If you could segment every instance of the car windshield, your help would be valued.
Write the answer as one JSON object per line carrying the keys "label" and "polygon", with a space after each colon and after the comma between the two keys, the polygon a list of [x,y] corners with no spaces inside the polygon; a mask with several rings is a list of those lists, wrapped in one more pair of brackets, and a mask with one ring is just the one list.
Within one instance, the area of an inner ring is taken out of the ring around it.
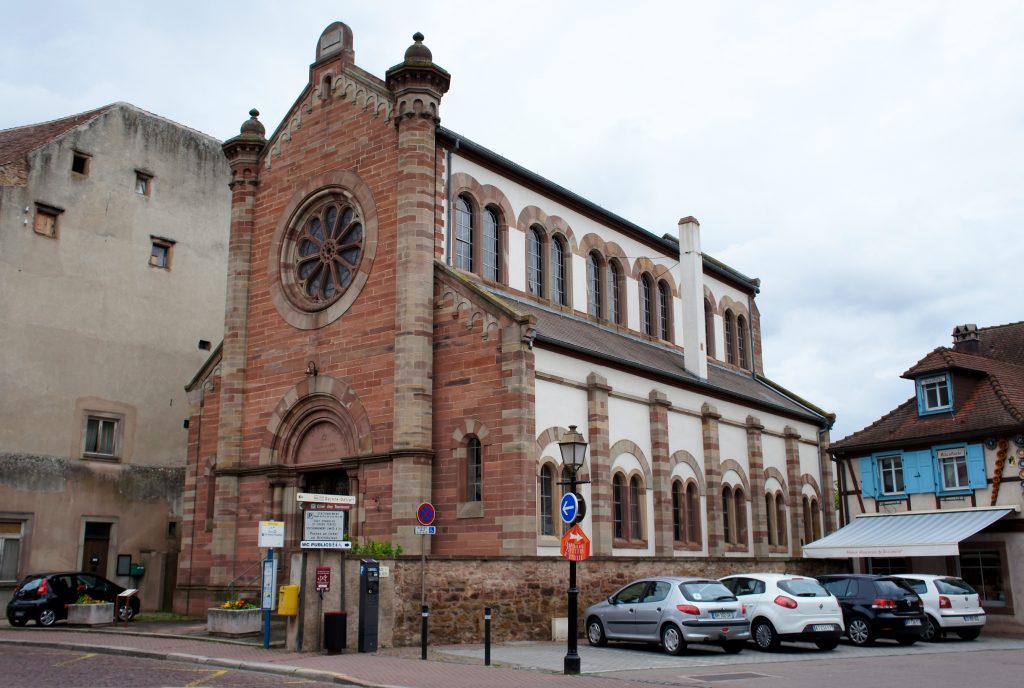
{"label": "car windshield", "polygon": [[963,580],[955,578],[944,578],[935,580],[936,589],[939,593],[946,594],[960,595],[969,594],[977,594],[975,589]]}
{"label": "car windshield", "polygon": [[908,593],[914,594],[913,589],[904,581],[897,579],[879,579],[874,581],[874,585],[877,592],[880,596],[887,597],[902,597]]}
{"label": "car windshield", "polygon": [[21,591],[32,591],[38,589],[40,585],[46,577],[38,576],[33,578],[24,580],[20,588]]}
{"label": "car windshield", "polygon": [[694,581],[688,582],[680,583],[679,587],[685,598],[691,601],[736,601],[735,596],[723,585],[716,581]]}
{"label": "car windshield", "polygon": [[831,594],[816,581],[809,579],[788,579],[778,581],[778,587],[782,590],[793,595],[800,597],[827,597]]}

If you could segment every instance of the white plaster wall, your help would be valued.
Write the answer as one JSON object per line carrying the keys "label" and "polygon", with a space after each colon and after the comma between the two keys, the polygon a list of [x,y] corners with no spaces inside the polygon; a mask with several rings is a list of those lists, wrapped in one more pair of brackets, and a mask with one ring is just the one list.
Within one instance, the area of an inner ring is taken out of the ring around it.
{"label": "white plaster wall", "polygon": [[720,443],[720,457],[722,461],[730,459],[734,460],[742,467],[745,474],[749,477],[749,459],[747,453],[747,442],[746,429],[720,423],[719,427]]}
{"label": "white plaster wall", "polygon": [[703,433],[701,419],[695,416],[670,411],[668,415],[669,453],[671,455],[677,451],[684,450],[690,453],[700,466],[704,466],[703,439]]}
{"label": "white plaster wall", "polygon": [[788,480],[785,449],[785,442],[783,438],[770,435],[762,435],[762,443],[763,463],[765,469],[772,467],[776,468]]}
{"label": "white plaster wall", "polygon": [[640,403],[611,396],[608,403],[609,409],[609,447],[622,440],[630,440],[638,446],[649,462],[652,455],[649,429],[650,425],[649,405]]}
{"label": "white plaster wall", "polygon": [[[587,440],[588,421],[587,394],[585,389],[555,383],[544,380],[536,380],[536,422],[535,437],[548,428],[556,426],[566,428],[574,424]],[[556,446],[553,456],[560,457]]]}
{"label": "white plaster wall", "polygon": [[798,451],[800,462],[800,475],[808,474],[814,477],[823,493],[829,486],[821,485],[821,480],[819,466],[819,457],[818,450],[816,445],[810,445],[802,441],[798,442]]}

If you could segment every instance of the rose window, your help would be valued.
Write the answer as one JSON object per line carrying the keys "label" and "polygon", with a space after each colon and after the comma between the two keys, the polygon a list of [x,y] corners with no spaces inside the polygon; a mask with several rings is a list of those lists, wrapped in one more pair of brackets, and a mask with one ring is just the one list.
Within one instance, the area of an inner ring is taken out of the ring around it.
{"label": "rose window", "polygon": [[295,276],[298,289],[305,298],[322,307],[336,301],[351,283],[357,272],[363,253],[364,232],[361,220],[353,208],[340,202],[332,202],[322,206],[306,219],[301,231],[296,237]]}

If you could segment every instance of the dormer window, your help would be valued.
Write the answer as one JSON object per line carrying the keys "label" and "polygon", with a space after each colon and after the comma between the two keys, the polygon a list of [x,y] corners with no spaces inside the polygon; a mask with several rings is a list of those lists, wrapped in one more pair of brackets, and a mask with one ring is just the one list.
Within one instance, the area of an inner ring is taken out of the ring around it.
{"label": "dormer window", "polygon": [[917,394],[919,411],[920,415],[952,410],[950,387],[948,375],[943,374],[919,379],[917,383],[918,389]]}

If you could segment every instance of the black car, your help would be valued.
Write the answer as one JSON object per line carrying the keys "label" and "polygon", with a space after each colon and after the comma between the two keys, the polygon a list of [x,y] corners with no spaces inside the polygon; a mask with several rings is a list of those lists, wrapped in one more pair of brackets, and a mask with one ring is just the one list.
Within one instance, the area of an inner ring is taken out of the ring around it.
{"label": "black car", "polygon": [[[67,606],[76,603],[80,596],[87,595],[95,600],[118,603],[118,595],[126,589],[98,575],[81,572],[59,572],[29,575],[18,586],[7,606],[6,615],[11,625],[23,626],[31,619],[41,626],[51,626],[60,620],[67,619]],[[132,596],[127,607],[122,603],[117,606],[118,620],[130,620],[139,612],[140,602],[138,596]]]}
{"label": "black car", "polygon": [[893,638],[901,645],[911,645],[919,640],[925,627],[925,618],[922,600],[904,580],[886,575],[860,574],[836,574],[817,577],[821,584],[839,600],[849,640],[855,645],[862,646],[871,644],[879,637]]}

